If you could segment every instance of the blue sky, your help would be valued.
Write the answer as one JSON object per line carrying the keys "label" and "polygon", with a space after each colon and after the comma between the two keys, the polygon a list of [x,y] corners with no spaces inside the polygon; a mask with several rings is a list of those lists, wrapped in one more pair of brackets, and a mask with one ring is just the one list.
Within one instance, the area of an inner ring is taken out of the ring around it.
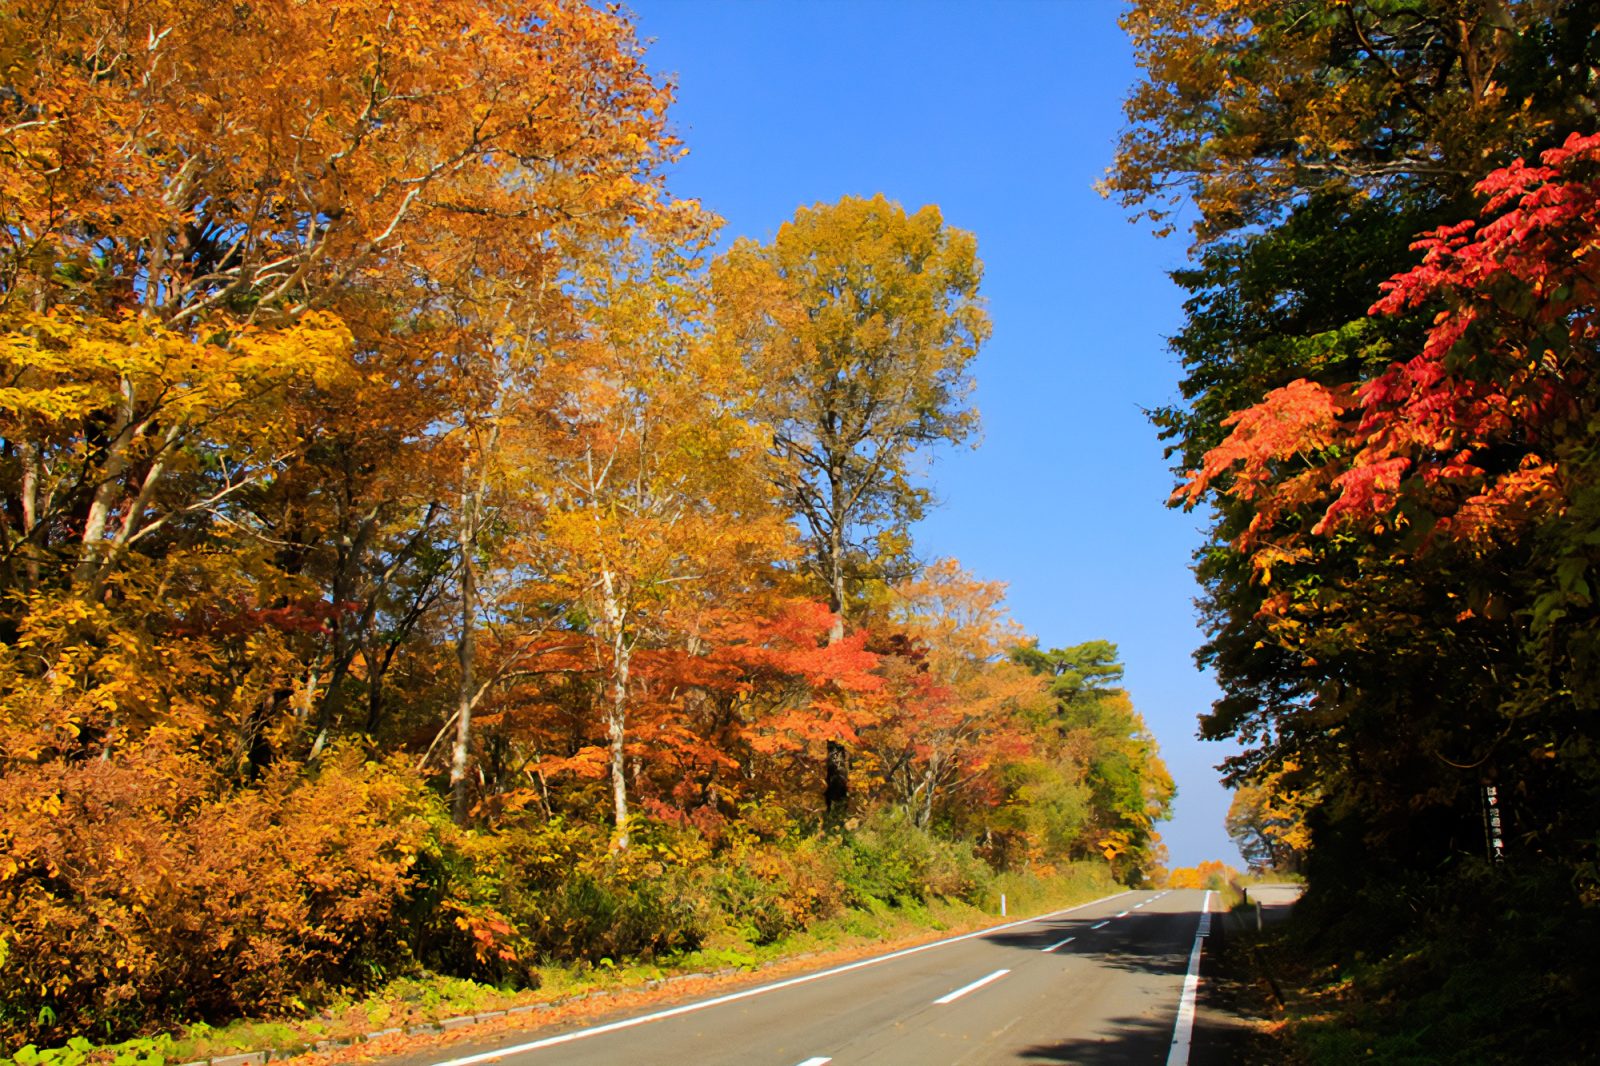
{"label": "blue sky", "polygon": [[679,91],[672,122],[691,152],[669,178],[676,195],[698,198],[728,221],[726,235],[767,239],[797,206],[881,192],[910,209],[938,203],[948,223],[977,234],[994,334],[974,367],[984,428],[979,448],[939,454],[929,473],[942,505],[916,531],[918,552],[928,558],[953,555],[982,578],[1007,581],[1013,615],[1048,648],[1100,638],[1117,642],[1127,665],[1127,687],[1156,735],[1179,787],[1175,819],[1163,829],[1175,866],[1238,857],[1222,827],[1228,800],[1213,767],[1229,750],[1194,739],[1196,715],[1209,705],[1215,689],[1190,660],[1198,641],[1189,564],[1201,519],[1162,506],[1172,484],[1158,441],[1142,411],[1175,398],[1179,369],[1164,340],[1181,322],[1181,296],[1166,275],[1184,259],[1184,238],[1156,239],[1091,189],[1108,164],[1121,123],[1120,100],[1135,76],[1127,41],[1115,23],[1121,5],[1103,0],[769,2],[638,0],[631,4],[653,70],[676,75]]}

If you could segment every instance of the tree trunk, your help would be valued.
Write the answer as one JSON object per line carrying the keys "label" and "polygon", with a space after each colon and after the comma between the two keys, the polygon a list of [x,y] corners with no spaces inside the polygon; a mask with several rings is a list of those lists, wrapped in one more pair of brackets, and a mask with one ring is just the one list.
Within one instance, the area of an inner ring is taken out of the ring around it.
{"label": "tree trunk", "polygon": [[473,555],[475,540],[478,498],[470,488],[463,488],[462,513],[459,520],[458,543],[460,553],[461,629],[457,644],[459,671],[456,730],[452,751],[450,779],[453,818],[458,825],[466,825],[469,813],[468,772],[471,741],[471,725],[474,689],[476,590]]}
{"label": "tree trunk", "polygon": [[498,448],[500,424],[497,418],[491,423],[487,438],[476,456],[477,470],[473,478],[474,457],[471,450],[463,460],[460,516],[458,526],[458,544],[461,560],[461,633],[457,647],[459,670],[456,731],[452,752],[450,779],[453,817],[458,825],[466,825],[470,808],[468,789],[468,765],[470,760],[472,712],[478,695],[474,674],[476,618],[478,603],[474,557],[483,506],[488,492],[491,464]]}
{"label": "tree trunk", "polygon": [[624,747],[625,733],[626,691],[629,671],[628,652],[625,648],[616,651],[619,657],[614,670],[612,699],[608,719],[608,733],[610,753],[610,771],[615,823],[616,827],[612,847],[617,850],[626,849],[630,843],[628,829],[628,803],[625,776]]}
{"label": "tree trunk", "polygon": [[631,664],[631,648],[626,637],[626,620],[625,613],[617,597],[614,576],[609,569],[602,569],[603,610],[607,625],[611,632],[612,658],[610,700],[608,710],[609,763],[615,828],[611,849],[619,851],[629,846],[625,751],[627,697]]}
{"label": "tree trunk", "polygon": [[[848,749],[839,740],[829,739],[826,744],[824,771],[824,823],[827,828],[837,829],[843,826],[848,816],[850,758]],[[830,647],[843,639],[846,596],[844,568],[844,551],[842,523],[836,514],[828,535],[828,552],[829,606],[834,616],[828,639]],[[832,479],[833,500],[837,500],[843,489],[836,474]]]}
{"label": "tree trunk", "polygon": [[842,827],[846,821],[849,799],[849,751],[839,740],[827,740],[825,763],[825,824],[828,828],[835,829]]}
{"label": "tree trunk", "polygon": [[936,789],[936,763],[930,762],[929,768],[925,773],[924,786],[925,790],[921,798],[920,809],[915,813],[914,824],[920,829],[927,830],[931,823]]}
{"label": "tree trunk", "polygon": [[116,496],[123,488],[121,480],[129,464],[129,454],[135,433],[135,395],[133,382],[125,378],[120,383],[121,399],[116,419],[108,436],[104,466],[99,473],[99,483],[91,497],[80,539],[80,555],[73,584],[92,596],[100,576],[100,561],[105,547],[103,540]]}
{"label": "tree trunk", "polygon": [[32,540],[38,519],[41,461],[39,449],[31,440],[18,441],[21,470],[21,497],[24,567],[30,590],[38,587],[40,579],[39,555]]}

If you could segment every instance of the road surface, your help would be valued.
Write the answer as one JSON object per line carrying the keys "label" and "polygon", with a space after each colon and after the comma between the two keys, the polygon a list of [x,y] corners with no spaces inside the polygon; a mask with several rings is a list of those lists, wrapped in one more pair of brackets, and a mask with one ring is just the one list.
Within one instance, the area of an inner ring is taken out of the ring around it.
{"label": "road surface", "polygon": [[[493,1061],[510,1066],[678,1066],[934,1066],[999,1063],[1155,1064],[1184,1061],[1194,996],[1190,968],[1208,894],[1200,891],[1139,891],[1120,894],[1064,912],[706,999],[591,1025],[500,1036],[497,1044],[464,1045],[432,1056],[408,1056],[406,1066],[475,1066]],[[1187,983],[1189,1006],[1180,1011]]]}

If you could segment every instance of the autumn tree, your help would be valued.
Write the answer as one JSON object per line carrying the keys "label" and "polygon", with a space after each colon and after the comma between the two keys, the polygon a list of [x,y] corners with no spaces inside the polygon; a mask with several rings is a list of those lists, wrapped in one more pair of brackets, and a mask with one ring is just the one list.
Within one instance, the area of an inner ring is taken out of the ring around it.
{"label": "autumn tree", "polygon": [[830,639],[834,616],[822,602],[785,593],[780,582],[770,591],[721,601],[697,620],[691,645],[651,667],[656,692],[677,691],[677,705],[658,735],[684,737],[663,767],[668,779],[657,797],[690,817],[714,823],[763,796],[781,798],[787,809],[808,813],[814,802],[810,791],[802,789],[809,754],[820,742],[874,720],[898,694],[885,675],[885,654],[868,647],[870,634],[863,629],[836,641]]}
{"label": "autumn tree", "polygon": [[[1535,168],[1518,163],[1493,173],[1479,187],[1488,198],[1484,219],[1441,228],[1420,241],[1423,263],[1393,280],[1373,312],[1399,315],[1418,305],[1441,307],[1419,352],[1352,389],[1295,381],[1230,419],[1231,432],[1193,476],[1192,494],[1212,485],[1250,506],[1257,519],[1236,541],[1268,595],[1260,615],[1276,646],[1308,667],[1338,664],[1356,654],[1368,625],[1350,611],[1408,613],[1430,638],[1447,633],[1512,682],[1516,696],[1488,678],[1422,665],[1425,675],[1458,695],[1452,722],[1421,718],[1403,743],[1375,737],[1350,698],[1361,690],[1352,676],[1343,691],[1311,694],[1300,713],[1364,726],[1344,740],[1299,743],[1320,762],[1324,787],[1336,796],[1386,794],[1381,780],[1358,786],[1358,759],[1368,746],[1437,751],[1434,767],[1408,783],[1454,804],[1458,838],[1471,848],[1476,834],[1475,785],[1568,733],[1566,701],[1534,679],[1556,669],[1571,692],[1589,690],[1577,635],[1588,627],[1587,553],[1575,545],[1590,507],[1583,492],[1589,399],[1586,374],[1570,367],[1593,351],[1595,278],[1584,251],[1596,227],[1595,139],[1574,137]],[[1552,842],[1574,804],[1587,805],[1585,788],[1529,765],[1522,818]],[[1361,557],[1366,577],[1329,566],[1340,555]],[[1515,577],[1509,581],[1467,569],[1489,560]],[[1527,619],[1531,634],[1506,624],[1512,611]],[[1290,725],[1277,733],[1291,742],[1300,734]],[[1445,586],[1450,569],[1469,576]],[[1496,723],[1509,714],[1517,724],[1505,730]]]}
{"label": "autumn tree", "polygon": [[[0,335],[6,397],[0,409],[1,576],[7,595],[0,626],[6,796],[70,795],[60,828],[68,837],[139,811],[172,840],[189,841],[216,806],[272,788],[242,854],[305,814],[299,774],[334,791],[367,776],[408,805],[424,801],[396,781],[397,761],[350,766],[341,737],[363,732],[394,739],[439,714],[426,689],[397,716],[380,680],[396,664],[424,679],[448,643],[443,614],[474,597],[443,593],[484,548],[482,522],[448,536],[503,407],[498,369],[519,349],[503,324],[568,321],[559,278],[576,250],[620,233],[660,210],[666,88],[646,70],[626,19],[578,4],[441,3],[402,13],[387,5],[310,2],[272,10],[175,2],[128,6],[85,1],[0,12]],[[58,919],[121,882],[159,884],[190,862],[177,847],[107,852],[103,878],[51,879],[44,848],[5,868],[6,913],[40,917],[28,935],[71,938]],[[262,914],[287,915],[315,891],[349,905],[364,854],[383,868],[377,922],[415,882],[394,847],[416,847],[416,825],[390,835],[362,809],[352,814],[343,867],[263,886]],[[328,946],[320,974],[277,963],[261,980],[303,987],[348,979],[359,953]],[[27,996],[48,995],[101,965],[43,952]],[[262,959],[310,958],[308,929],[259,947]],[[156,782],[183,780],[196,789],[170,805],[149,799]],[[185,991],[202,998],[222,968],[199,962]]]}
{"label": "autumn tree", "polygon": [[1201,889],[1220,892],[1237,878],[1238,872],[1228,865],[1219,860],[1205,860],[1193,867],[1182,867],[1173,869],[1169,872],[1165,884],[1170,889]]}
{"label": "autumn tree", "polygon": [[[1474,184],[1488,169],[1593,124],[1596,18],[1586,3],[1474,4],[1201,4],[1154,0],[1135,5],[1125,18],[1144,76],[1126,103],[1129,123],[1105,188],[1137,211],[1159,215],[1183,199],[1198,207],[1193,263],[1173,276],[1191,294],[1174,348],[1184,361],[1183,400],[1155,413],[1180,473],[1200,469],[1225,439],[1247,428],[1238,418],[1277,390],[1335,403],[1426,342],[1432,313],[1423,307],[1375,317],[1367,313],[1382,281],[1415,263],[1414,235],[1460,219],[1475,209]],[[1441,821],[1418,817],[1411,800],[1457,790],[1444,759],[1471,763],[1457,745],[1461,730],[1436,708],[1462,706],[1475,721],[1493,691],[1438,653],[1443,642],[1496,677],[1512,671],[1516,638],[1501,621],[1458,622],[1459,567],[1471,568],[1468,599],[1502,604],[1520,566],[1514,558],[1446,557],[1400,562],[1399,544],[1420,531],[1392,530],[1390,544],[1339,536],[1280,544],[1277,553],[1240,550],[1251,537],[1307,517],[1318,495],[1319,431],[1302,421],[1300,443],[1277,456],[1265,481],[1283,480],[1306,498],[1268,514],[1243,494],[1211,493],[1217,522],[1197,562],[1208,639],[1198,655],[1218,676],[1224,694],[1202,721],[1203,736],[1243,740],[1246,753],[1225,763],[1235,781],[1276,772],[1291,758],[1316,779],[1337,773],[1351,786],[1319,838],[1353,876],[1376,876],[1385,855],[1404,868],[1471,845],[1477,811],[1468,805]],[[1257,431],[1295,437],[1298,429],[1266,415],[1252,420]],[[1313,603],[1339,611],[1333,627]]]}
{"label": "autumn tree", "polygon": [[768,441],[764,429],[747,418],[747,375],[742,363],[704,340],[705,295],[698,271],[711,232],[706,219],[686,205],[659,240],[622,243],[581,273],[586,326],[550,373],[559,376],[566,402],[558,406],[536,478],[548,485],[541,523],[523,554],[585,618],[604,695],[599,714],[606,724],[615,847],[628,846],[628,717],[644,684],[633,668],[637,648],[682,648],[695,641],[695,620],[716,600],[729,607],[787,553],[788,533],[761,461]]}
{"label": "autumn tree", "polygon": [[1196,236],[1209,241],[1243,226],[1278,221],[1306,196],[1357,193],[1385,198],[1421,188],[1461,192],[1493,162],[1508,162],[1520,146],[1547,137],[1551,118],[1574,116],[1596,94],[1594,11],[1584,0],[1375,2],[1338,4],[1252,0],[1221,5],[1200,0],[1139,0],[1121,19],[1144,75],[1124,102],[1128,123],[1103,189],[1132,209],[1164,224],[1176,204],[1187,201],[1197,207]]}
{"label": "autumn tree", "polygon": [[[739,350],[762,384],[762,414],[772,425],[776,478],[783,500],[806,532],[807,565],[837,616],[834,640],[845,633],[845,617],[863,582],[893,576],[907,553],[907,525],[922,515],[929,493],[915,483],[912,458],[929,447],[966,440],[976,425],[976,412],[964,405],[970,388],[967,369],[990,330],[977,292],[982,270],[972,235],[945,225],[938,208],[927,206],[912,215],[881,196],[801,208],[768,245],[740,240],[715,264],[718,342]],[[848,798],[847,747],[838,738],[828,743],[825,795],[830,818],[840,820]]]}
{"label": "autumn tree", "polygon": [[[1123,673],[1115,643],[1092,641],[1065,648],[1040,650],[1035,642],[1024,643],[1010,653],[1015,661],[1045,681],[1046,706],[1036,727],[1047,740],[1041,749],[1072,772],[1082,791],[1071,804],[1080,819],[1071,831],[1068,853],[1074,857],[1099,854],[1131,883],[1140,879],[1160,848],[1156,824],[1168,817],[1175,787],[1153,737],[1125,690],[1115,684]],[[1036,773],[1028,787],[1061,795],[1063,782]]]}
{"label": "autumn tree", "polygon": [[1236,786],[1225,821],[1227,832],[1252,870],[1291,873],[1301,870],[1311,844],[1307,813],[1316,803],[1315,789],[1306,787],[1308,777],[1295,762],[1287,761],[1281,769]]}
{"label": "autumn tree", "polygon": [[[309,473],[310,445],[326,442],[297,411],[350,409],[328,395],[404,393],[418,374],[443,385],[440,353],[493,347],[463,335],[487,329],[484,315],[459,311],[497,279],[518,284],[556,269],[555,230],[579,204],[587,227],[620,225],[656,200],[654,167],[664,156],[663,91],[640,66],[627,24],[589,10],[554,4],[532,21],[496,5],[444,4],[400,18],[382,6],[304,4],[282,13],[227,11],[184,2],[128,10],[86,2],[9,14],[6,154],[20,164],[6,170],[3,309],[19,403],[8,426],[18,579],[93,600],[130,560],[154,567],[237,531],[289,541],[268,564],[300,577],[323,532],[303,525],[266,532],[249,507],[286,473]],[[320,699],[324,663],[274,684]]]}
{"label": "autumn tree", "polygon": [[977,581],[952,559],[932,562],[918,577],[894,586],[885,625],[906,638],[918,654],[907,657],[898,679],[903,689],[898,710],[874,731],[870,744],[878,774],[916,827],[927,829],[940,811],[966,793],[994,787],[986,778],[1005,762],[1031,753],[1022,709],[1043,699],[1039,685],[1028,671],[1008,661],[1005,653],[1020,639],[1015,623],[1005,614],[1002,583]]}

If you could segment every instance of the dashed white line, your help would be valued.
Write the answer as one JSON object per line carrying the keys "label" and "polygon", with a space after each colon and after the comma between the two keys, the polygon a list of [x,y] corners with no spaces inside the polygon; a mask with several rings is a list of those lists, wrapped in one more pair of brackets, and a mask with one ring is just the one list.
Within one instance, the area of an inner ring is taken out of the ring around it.
{"label": "dashed white line", "polygon": [[825,1066],[832,1061],[831,1058],[823,1057],[814,1057],[803,1061],[797,1066]]}
{"label": "dashed white line", "polygon": [[1114,916],[1116,918],[1120,918],[1127,917],[1130,912],[1126,910],[1119,913]]}
{"label": "dashed white line", "polygon": [[1074,941],[1075,937],[1068,937],[1060,941],[1040,950],[1045,953],[1050,953]]}
{"label": "dashed white line", "polygon": [[963,987],[957,989],[932,1002],[937,1005],[948,1004],[975,990],[995,981],[1009,973],[1010,969],[1000,969]]}
{"label": "dashed white line", "polygon": [[1091,925],[1091,930],[1097,930],[1109,924],[1109,920],[1104,920],[1092,926]]}

